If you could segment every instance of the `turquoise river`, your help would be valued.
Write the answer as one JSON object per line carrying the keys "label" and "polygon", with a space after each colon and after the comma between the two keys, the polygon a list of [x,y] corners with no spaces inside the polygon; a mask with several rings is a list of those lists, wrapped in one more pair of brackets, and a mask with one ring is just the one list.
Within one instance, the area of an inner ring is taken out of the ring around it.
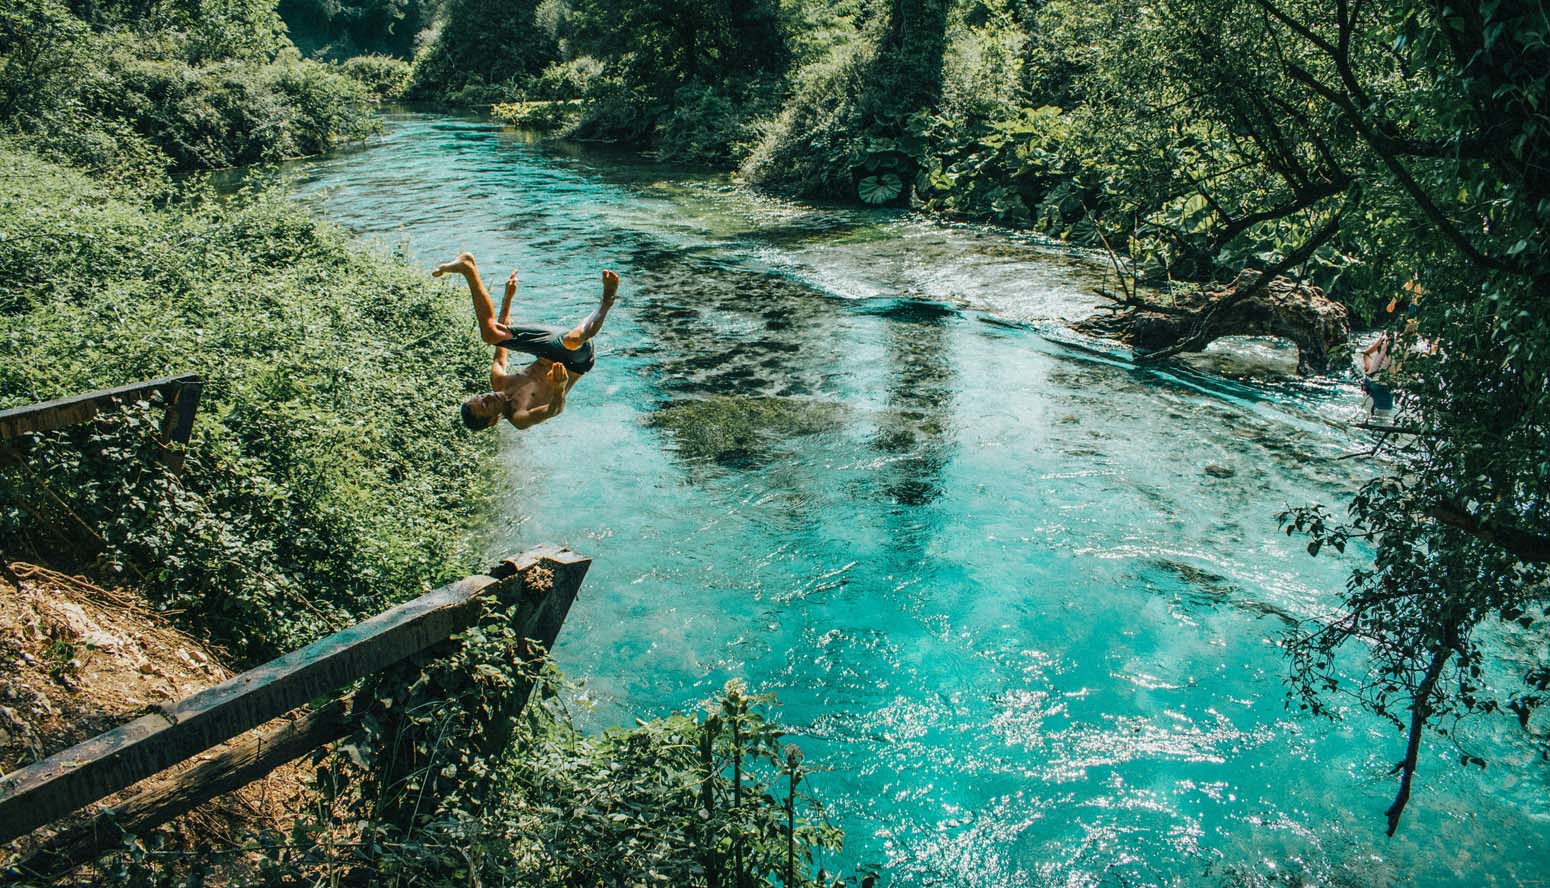
{"label": "turquoise river", "polygon": [[575,389],[564,416],[525,433],[502,429],[501,503],[491,554],[557,541],[594,557],[594,567],[554,651],[561,669],[584,682],[594,727],[695,707],[734,676],[781,699],[780,716],[820,772],[810,781],[848,837],[838,865],[876,869],[893,886],[1388,885],[1550,885],[1550,779],[1534,748],[1503,723],[1466,725],[1462,742],[1493,760],[1489,769],[1462,769],[1452,741],[1431,739],[1400,836],[1382,836],[1402,736],[1353,706],[1334,724],[1287,710],[1280,636],[1294,622],[1326,614],[1359,554],[1313,558],[1277,528],[1276,514],[1291,504],[1339,504],[1374,468],[1356,458],[1358,397],[1349,381],[1293,379],[1285,350],[1248,341],[1163,370],[1068,345],[1065,323],[1093,312],[1106,272],[1100,258],[991,229],[948,225],[898,213],[816,208],[760,196],[719,175],[661,167],[630,156],[539,142],[481,120],[397,113],[370,144],[291,167],[303,198],[340,223],[426,266],[469,249],[496,283],[515,265],[523,272],[518,314],[558,324],[583,315],[596,302],[600,268],[620,271],[623,297],[601,338],[598,368]]}

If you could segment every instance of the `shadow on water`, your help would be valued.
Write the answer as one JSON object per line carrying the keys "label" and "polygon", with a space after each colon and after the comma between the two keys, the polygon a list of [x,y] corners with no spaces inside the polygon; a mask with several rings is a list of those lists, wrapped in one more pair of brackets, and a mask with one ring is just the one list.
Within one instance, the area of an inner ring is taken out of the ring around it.
{"label": "shadow on water", "polygon": [[[888,320],[885,332],[886,364],[885,373],[886,403],[871,445],[886,458],[882,467],[881,491],[893,502],[906,507],[922,507],[936,501],[943,493],[943,470],[952,458],[955,378],[946,321],[959,315],[954,309],[935,303],[898,299],[860,305],[855,311]],[[923,522],[919,516],[895,512],[902,526],[895,527],[894,539],[912,546]]]}

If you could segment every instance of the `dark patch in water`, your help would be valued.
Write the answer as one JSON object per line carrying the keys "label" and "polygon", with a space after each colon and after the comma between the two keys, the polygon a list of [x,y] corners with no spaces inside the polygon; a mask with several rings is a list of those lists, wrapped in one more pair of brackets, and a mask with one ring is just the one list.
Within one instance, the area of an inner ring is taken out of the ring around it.
{"label": "dark patch in water", "polygon": [[1299,622],[1293,615],[1274,605],[1248,598],[1244,594],[1242,589],[1221,575],[1180,561],[1159,558],[1150,562],[1153,568],[1182,580],[1184,585],[1182,589],[1174,589],[1180,602],[1189,610],[1214,610],[1226,606],[1259,617],[1273,617],[1292,627]]}
{"label": "dark patch in water", "polygon": [[773,458],[775,451],[795,438],[833,430],[842,425],[847,411],[837,403],[789,398],[716,395],[710,397],[679,400],[662,405],[647,417],[646,423],[667,433],[675,445],[674,452],[690,463],[709,462],[729,468],[744,469],[757,467]]}
{"label": "dark patch in water", "polygon": [[950,305],[934,302],[902,298],[881,300],[873,300],[857,303],[854,309],[855,313],[880,317],[890,320],[909,323],[939,324],[949,318],[961,317],[961,313]]}

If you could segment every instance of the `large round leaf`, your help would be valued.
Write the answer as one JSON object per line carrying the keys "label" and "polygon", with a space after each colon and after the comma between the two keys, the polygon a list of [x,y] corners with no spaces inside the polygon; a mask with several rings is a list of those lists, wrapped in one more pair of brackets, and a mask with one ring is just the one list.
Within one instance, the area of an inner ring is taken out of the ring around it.
{"label": "large round leaf", "polygon": [[897,197],[902,192],[902,181],[898,175],[890,172],[879,175],[869,176],[860,180],[858,184],[858,193],[860,198],[868,204],[877,205],[885,203]]}

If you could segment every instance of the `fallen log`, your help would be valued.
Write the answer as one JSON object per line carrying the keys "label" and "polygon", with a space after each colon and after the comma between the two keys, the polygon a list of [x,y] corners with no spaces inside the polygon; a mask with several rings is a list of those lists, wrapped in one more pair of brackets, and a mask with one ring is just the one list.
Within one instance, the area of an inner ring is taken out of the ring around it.
{"label": "fallen log", "polygon": [[1173,306],[1156,306],[1130,299],[1120,302],[1118,307],[1075,324],[1082,333],[1123,341],[1134,349],[1138,361],[1204,350],[1210,343],[1222,337],[1238,335],[1283,337],[1298,348],[1298,372],[1304,376],[1329,372],[1335,360],[1344,356],[1343,347],[1350,338],[1350,315],[1346,307],[1327,298],[1315,287],[1277,276],[1261,287],[1258,272],[1246,271],[1226,287],[1206,288],[1180,297]]}

